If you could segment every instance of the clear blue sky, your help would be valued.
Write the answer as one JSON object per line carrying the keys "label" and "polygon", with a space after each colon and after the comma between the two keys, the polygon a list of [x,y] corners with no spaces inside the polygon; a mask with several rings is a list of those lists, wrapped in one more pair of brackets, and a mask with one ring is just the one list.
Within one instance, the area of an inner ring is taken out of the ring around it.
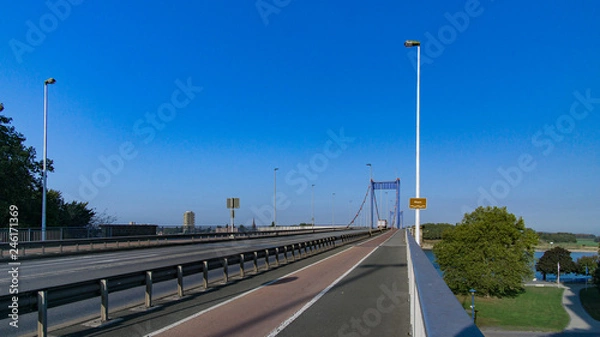
{"label": "clear blue sky", "polygon": [[421,40],[421,196],[428,198],[428,210],[421,212],[421,222],[460,222],[464,213],[480,204],[505,206],[536,230],[600,233],[600,20],[600,4],[594,1],[535,3],[511,1],[344,2],[324,2],[273,0],[236,2],[210,1],[112,1],[53,0],[25,5],[3,1],[0,34],[0,101],[16,127],[42,157],[43,108],[43,81],[53,76],[58,82],[49,87],[48,156],[55,161],[55,172],[49,175],[48,187],[62,191],[68,200],[88,201],[93,208],[117,216],[119,222],[181,224],[184,211],[194,210],[198,224],[226,224],[229,220],[225,199],[239,196],[242,207],[236,215],[236,223],[269,224],[271,217],[275,166],[277,170],[278,222],[283,225],[311,221],[311,184],[314,188],[316,223],[330,224],[335,211],[335,223],[346,222],[365,196],[371,162],[375,181],[402,179],[401,203],[406,226],[414,223],[414,212],[408,209],[408,199],[415,195],[415,136],[416,50],[403,47],[405,39]]}

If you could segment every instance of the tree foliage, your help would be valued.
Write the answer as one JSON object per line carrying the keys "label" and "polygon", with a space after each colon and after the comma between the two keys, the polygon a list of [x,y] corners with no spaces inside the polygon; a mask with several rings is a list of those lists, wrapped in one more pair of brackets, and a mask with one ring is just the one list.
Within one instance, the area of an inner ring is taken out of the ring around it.
{"label": "tree foliage", "polygon": [[467,294],[470,289],[475,289],[478,295],[502,297],[518,295],[523,289],[523,279],[532,277],[532,273],[534,246],[538,241],[538,237],[533,230],[526,228],[523,220],[508,212],[505,207],[488,207],[479,207],[470,214],[466,214],[461,222],[453,230],[445,232],[442,241],[434,246],[434,253],[440,268],[443,272],[445,282],[455,294]]}
{"label": "tree foliage", "polygon": [[15,205],[19,208],[20,222],[27,222],[32,214],[35,210],[36,193],[41,189],[41,181],[42,163],[35,161],[35,148],[24,146],[25,137],[16,131],[14,127],[10,125],[12,119],[4,116],[0,115],[0,211],[2,215],[2,226],[6,226],[9,217],[8,210],[10,205]]}
{"label": "tree foliage", "polygon": [[[593,256],[583,256],[577,259],[576,263],[575,261],[576,268],[575,272],[580,275],[594,275],[595,272],[598,266],[599,259],[597,255]],[[587,268],[587,274],[586,271],[586,266]]]}
{"label": "tree foliage", "polygon": [[579,234],[576,233],[575,235],[576,239],[592,240],[596,240],[597,239],[596,235],[592,234],[579,233]]}
{"label": "tree foliage", "polygon": [[540,239],[546,241],[546,242],[563,243],[575,243],[577,242],[577,238],[575,234],[571,233],[562,232],[554,233],[538,232],[538,235]]}
{"label": "tree foliage", "polygon": [[[42,205],[42,173],[43,167],[41,161],[36,161],[36,150],[32,147],[26,147],[24,143],[26,139],[22,134],[16,131],[14,127],[10,125],[11,118],[0,115],[0,208],[1,220],[0,227],[8,226],[9,212],[9,205],[16,205],[19,210],[19,225],[34,228],[41,227]],[[93,210],[88,208],[88,203],[74,202],[66,203],[60,192],[53,190],[47,190],[46,227],[63,226],[87,226],[95,214]],[[47,160],[48,171],[53,171],[52,160]]]}
{"label": "tree foliage", "polygon": [[595,284],[599,291],[600,291],[600,268],[596,268],[595,272],[592,275],[592,282]]}
{"label": "tree foliage", "polygon": [[422,230],[423,240],[442,240],[442,234],[447,230],[452,230],[455,226],[451,224],[447,223],[426,223],[422,225]]}
{"label": "tree foliage", "polygon": [[[592,282],[595,284],[599,291],[600,291],[600,264],[595,270],[593,273],[589,273],[592,275]],[[599,246],[598,252],[600,255],[600,243]]]}
{"label": "tree foliage", "polygon": [[560,273],[565,273],[576,272],[577,268],[576,264],[572,261],[571,252],[561,247],[556,247],[546,251],[536,264],[536,271],[541,272],[543,276],[543,280],[546,280],[546,274],[557,274],[558,270],[558,265],[560,262]]}

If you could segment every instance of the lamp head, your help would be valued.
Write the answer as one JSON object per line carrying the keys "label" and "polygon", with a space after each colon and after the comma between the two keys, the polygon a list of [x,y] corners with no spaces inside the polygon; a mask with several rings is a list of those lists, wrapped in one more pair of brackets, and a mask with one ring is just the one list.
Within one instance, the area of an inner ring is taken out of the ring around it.
{"label": "lamp head", "polygon": [[405,47],[409,48],[417,46],[420,46],[420,41],[414,40],[406,40],[404,44]]}
{"label": "lamp head", "polygon": [[0,111],[1,113],[4,109],[4,107],[2,103],[0,103]]}
{"label": "lamp head", "polygon": [[53,78],[47,78],[49,79],[45,80],[44,84],[52,84],[56,83],[56,80]]}

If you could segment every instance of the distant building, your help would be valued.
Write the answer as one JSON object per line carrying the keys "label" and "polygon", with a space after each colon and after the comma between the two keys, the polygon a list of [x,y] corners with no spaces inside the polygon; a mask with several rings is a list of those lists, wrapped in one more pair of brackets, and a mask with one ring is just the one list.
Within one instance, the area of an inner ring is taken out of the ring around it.
{"label": "distant building", "polygon": [[195,230],[195,213],[191,211],[186,211],[183,216],[183,229],[184,233],[189,232],[194,232]]}

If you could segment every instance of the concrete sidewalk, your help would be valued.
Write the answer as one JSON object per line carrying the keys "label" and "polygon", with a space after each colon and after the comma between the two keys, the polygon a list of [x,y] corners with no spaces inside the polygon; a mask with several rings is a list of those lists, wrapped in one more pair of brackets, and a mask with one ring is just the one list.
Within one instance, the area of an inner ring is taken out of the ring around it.
{"label": "concrete sidewalk", "polygon": [[576,284],[566,286],[563,295],[563,305],[565,308],[571,319],[570,323],[564,331],[565,333],[576,332],[594,333],[595,336],[600,336],[600,321],[597,321],[590,316],[585,310],[582,305],[579,296],[580,290],[585,288],[585,285]]}

